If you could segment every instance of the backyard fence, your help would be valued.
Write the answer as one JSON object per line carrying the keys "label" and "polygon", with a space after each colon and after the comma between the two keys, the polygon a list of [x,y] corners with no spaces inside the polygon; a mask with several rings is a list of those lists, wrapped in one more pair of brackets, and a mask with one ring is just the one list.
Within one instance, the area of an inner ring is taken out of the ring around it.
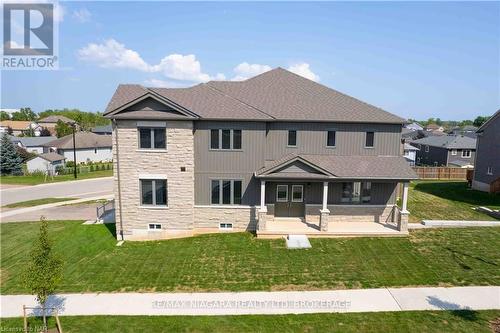
{"label": "backyard fence", "polygon": [[451,180],[468,180],[467,176],[472,170],[470,169],[454,167],[413,167],[414,171],[418,174],[419,179],[437,179],[442,180],[440,179]]}

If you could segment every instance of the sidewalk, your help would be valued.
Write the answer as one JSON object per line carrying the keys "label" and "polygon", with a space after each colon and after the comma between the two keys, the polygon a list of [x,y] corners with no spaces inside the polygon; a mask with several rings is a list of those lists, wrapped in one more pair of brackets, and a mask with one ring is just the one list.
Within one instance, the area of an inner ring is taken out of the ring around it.
{"label": "sidewalk", "polygon": [[[485,287],[388,288],[349,290],[288,292],[255,292],[189,293],[100,293],[78,294],[59,294],[49,299],[48,306],[57,307],[60,315],[232,315],[255,314],[289,314],[312,313],[353,312],[403,311],[418,310],[451,310],[468,309],[473,310],[500,309],[500,287]],[[28,295],[1,295],[0,299],[1,307],[1,317],[21,317],[23,305],[36,306],[35,297]]]}

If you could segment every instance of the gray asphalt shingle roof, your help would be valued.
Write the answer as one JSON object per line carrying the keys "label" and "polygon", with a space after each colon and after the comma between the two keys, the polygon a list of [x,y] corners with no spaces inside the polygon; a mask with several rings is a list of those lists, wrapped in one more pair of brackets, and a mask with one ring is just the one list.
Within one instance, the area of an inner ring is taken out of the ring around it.
{"label": "gray asphalt shingle roof", "polygon": [[[76,141],[76,148],[78,149],[89,148],[112,147],[112,140],[111,136],[107,135],[99,135],[94,133],[88,132],[75,132]],[[47,143],[43,146],[50,147],[55,147],[59,149],[73,149],[73,139],[72,134],[65,136]]]}
{"label": "gray asphalt shingle roof", "polygon": [[316,155],[300,154],[298,155],[288,155],[271,163],[267,166],[257,171],[255,176],[259,177],[266,176],[266,173],[279,167],[284,166],[296,160],[302,160],[325,171],[331,175],[331,178],[356,179],[395,179],[402,180],[417,179],[418,177],[402,156],[350,156],[328,155]]}
{"label": "gray asphalt shingle roof", "polygon": [[43,146],[44,144],[54,140],[58,138],[51,136],[30,137],[21,137],[9,136],[9,139],[14,143],[20,142],[23,146],[28,147],[32,147]]}
{"label": "gray asphalt shingle roof", "polygon": [[38,155],[33,158],[35,158],[39,157],[44,159],[50,162],[61,161],[59,160],[64,160],[67,158],[63,156],[54,152],[49,152],[51,153],[46,153]]}
{"label": "gray asphalt shingle roof", "polygon": [[70,123],[74,122],[74,120],[64,116],[60,115],[52,115],[38,120],[37,122],[40,123],[56,123],[60,120],[66,123]]}
{"label": "gray asphalt shingle roof", "polygon": [[269,120],[314,121],[389,123],[403,124],[406,120],[381,109],[290,72],[281,68],[277,68],[247,80],[238,82],[228,81],[213,81],[188,88],[146,88],[139,85],[120,85],[117,89],[106,109],[105,115],[112,118],[118,116],[112,113],[123,106],[150,93],[155,93],[193,112],[203,119]]}
{"label": "gray asphalt shingle roof", "polygon": [[446,135],[444,136],[430,136],[420,139],[411,141],[412,144],[419,144],[437,147],[441,147],[449,149],[476,149],[476,140],[477,139],[462,135]]}

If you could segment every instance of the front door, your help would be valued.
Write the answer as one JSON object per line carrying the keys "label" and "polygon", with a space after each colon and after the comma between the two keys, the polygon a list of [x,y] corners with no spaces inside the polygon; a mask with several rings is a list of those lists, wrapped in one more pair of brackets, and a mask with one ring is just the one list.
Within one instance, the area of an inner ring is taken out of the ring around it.
{"label": "front door", "polygon": [[276,187],[275,215],[277,217],[304,217],[305,210],[304,199],[304,184],[277,184]]}

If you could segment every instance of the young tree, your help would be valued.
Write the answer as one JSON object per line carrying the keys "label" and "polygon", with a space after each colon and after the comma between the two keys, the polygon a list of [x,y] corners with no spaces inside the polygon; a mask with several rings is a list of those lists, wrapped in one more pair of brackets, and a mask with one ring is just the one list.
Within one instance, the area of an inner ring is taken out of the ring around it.
{"label": "young tree", "polygon": [[9,120],[10,120],[10,116],[7,112],[3,111],[0,111],[0,121]]}
{"label": "young tree", "polygon": [[68,124],[60,120],[59,119],[55,127],[56,135],[59,138],[68,135],[72,133],[72,127]]}
{"label": "young tree", "polygon": [[43,216],[40,219],[40,226],[38,238],[33,245],[30,255],[30,261],[27,266],[24,278],[26,286],[36,297],[42,308],[44,326],[46,327],[46,303],[50,295],[54,293],[62,277],[63,260],[54,252],[52,243],[49,238],[48,229],[48,223]]}
{"label": "young tree", "polygon": [[0,173],[3,175],[9,174],[16,175],[22,175],[22,160],[18,154],[16,149],[14,145],[10,140],[7,135],[3,134],[0,143]]}
{"label": "young tree", "polygon": [[40,132],[40,136],[51,136],[51,132],[50,131],[47,127],[43,127]]}

